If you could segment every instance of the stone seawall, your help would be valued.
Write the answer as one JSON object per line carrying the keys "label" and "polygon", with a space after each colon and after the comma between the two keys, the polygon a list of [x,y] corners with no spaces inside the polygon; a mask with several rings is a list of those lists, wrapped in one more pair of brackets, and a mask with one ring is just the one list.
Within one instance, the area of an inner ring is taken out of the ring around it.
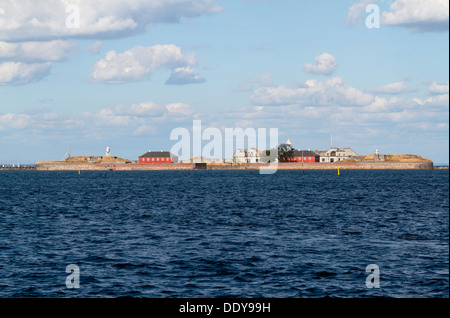
{"label": "stone seawall", "polygon": [[192,166],[189,164],[160,164],[156,165],[128,164],[65,164],[44,164],[36,166],[36,170],[41,171],[105,171],[109,171],[113,170],[120,171],[148,171],[181,170],[192,170]]}
{"label": "stone seawall", "polygon": [[[433,170],[433,162],[415,163],[376,162],[354,162],[344,163],[282,163],[278,164],[277,170],[335,170],[339,169],[346,170]],[[41,171],[109,171],[113,170],[118,171],[181,171],[194,170],[192,164],[151,164],[147,165],[143,164],[57,164],[41,164],[36,166],[36,170]],[[252,170],[267,169],[269,165],[261,164],[245,164],[237,166],[208,165],[208,170]]]}
{"label": "stone seawall", "polygon": [[340,163],[307,163],[303,164],[299,163],[282,163],[278,165],[278,170],[335,170],[339,169],[344,170],[433,170],[433,162],[415,163],[407,163],[385,162],[357,162],[345,163]]}

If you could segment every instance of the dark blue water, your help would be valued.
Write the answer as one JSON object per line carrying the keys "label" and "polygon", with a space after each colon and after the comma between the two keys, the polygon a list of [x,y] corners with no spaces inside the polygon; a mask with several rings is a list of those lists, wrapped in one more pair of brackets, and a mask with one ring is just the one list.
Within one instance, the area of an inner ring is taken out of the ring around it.
{"label": "dark blue water", "polygon": [[[248,171],[190,171],[181,172],[81,172],[0,172],[0,297],[115,297],[124,296],[162,298],[173,297],[267,297],[272,298],[307,297],[449,297],[449,171],[342,171],[339,178],[336,171],[281,171],[271,177]],[[365,269],[371,263],[380,267],[380,289],[367,289]],[[71,263],[80,267],[80,289],[66,288],[66,267]]]}

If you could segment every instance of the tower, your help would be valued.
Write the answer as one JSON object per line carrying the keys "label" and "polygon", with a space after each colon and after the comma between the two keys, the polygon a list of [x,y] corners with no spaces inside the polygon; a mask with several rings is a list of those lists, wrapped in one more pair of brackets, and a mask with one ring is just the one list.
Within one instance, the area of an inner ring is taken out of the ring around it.
{"label": "tower", "polygon": [[287,145],[289,150],[292,150],[292,142],[289,138],[286,143],[286,145]]}

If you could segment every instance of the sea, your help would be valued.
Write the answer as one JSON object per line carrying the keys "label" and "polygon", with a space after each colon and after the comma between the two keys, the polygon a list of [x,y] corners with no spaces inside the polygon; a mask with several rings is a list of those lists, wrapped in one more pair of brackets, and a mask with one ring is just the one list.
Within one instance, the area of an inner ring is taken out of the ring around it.
{"label": "sea", "polygon": [[220,171],[72,172],[0,171],[0,298],[111,298],[122,297],[145,298],[419,298],[449,298],[449,170],[379,171],[341,171],[339,176],[337,171],[280,171],[273,175],[261,175],[256,171]]}

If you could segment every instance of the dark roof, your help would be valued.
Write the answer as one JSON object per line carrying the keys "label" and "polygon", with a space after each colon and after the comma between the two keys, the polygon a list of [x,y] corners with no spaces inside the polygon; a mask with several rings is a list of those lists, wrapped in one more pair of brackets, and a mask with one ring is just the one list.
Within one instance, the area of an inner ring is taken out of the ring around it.
{"label": "dark roof", "polygon": [[156,152],[156,151],[154,152],[148,152],[145,154],[139,157],[140,158],[167,158],[176,157],[169,152],[165,151]]}
{"label": "dark roof", "polygon": [[320,156],[320,155],[312,151],[308,150],[303,150],[305,151],[299,150],[295,150],[293,153],[293,157],[316,157]]}

